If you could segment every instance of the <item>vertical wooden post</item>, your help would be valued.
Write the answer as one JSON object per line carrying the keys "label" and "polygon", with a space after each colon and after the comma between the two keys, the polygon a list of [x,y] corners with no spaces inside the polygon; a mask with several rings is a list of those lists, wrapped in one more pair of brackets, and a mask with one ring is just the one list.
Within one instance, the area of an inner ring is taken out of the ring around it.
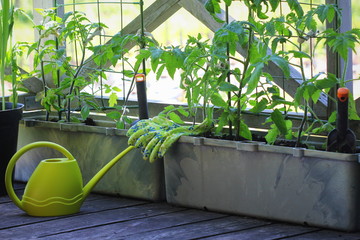
{"label": "vertical wooden post", "polygon": [[[352,28],[351,11],[351,0],[326,0],[326,4],[336,4],[342,11],[342,22],[340,27],[340,24],[335,17],[334,21],[331,23],[327,23],[327,28],[339,29],[337,31],[344,32],[349,30]],[[327,72],[335,74],[338,77],[340,77],[344,69],[345,65],[344,61],[340,57],[338,54],[334,53],[327,47]],[[349,49],[348,56],[349,59],[347,69],[345,76],[345,79],[348,80],[353,78],[352,74],[353,70],[352,63],[352,53]],[[327,115],[329,116],[336,108],[336,104],[328,98],[328,102]],[[348,82],[347,87],[353,92],[353,82]],[[332,89],[329,94],[334,97],[336,96],[336,89]]]}
{"label": "vertical wooden post", "polygon": [[[342,11],[342,23],[340,27],[340,32],[344,32],[348,31],[352,29],[352,11],[351,4],[352,0],[337,0],[337,3],[339,7]],[[352,52],[349,48],[348,57],[349,59],[347,69],[345,76],[345,80],[349,80],[353,79],[353,65]],[[353,92],[353,82],[346,83],[346,87],[350,89],[351,92]],[[344,67],[344,62],[340,60],[340,70],[343,71]]]}

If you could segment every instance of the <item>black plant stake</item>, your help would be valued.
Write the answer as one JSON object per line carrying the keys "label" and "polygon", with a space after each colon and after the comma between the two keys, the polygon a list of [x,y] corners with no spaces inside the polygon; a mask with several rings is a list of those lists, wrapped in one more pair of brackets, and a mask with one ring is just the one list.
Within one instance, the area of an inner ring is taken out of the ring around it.
{"label": "black plant stake", "polygon": [[349,89],[345,88],[339,88],[337,92],[337,119],[336,128],[329,133],[327,141],[327,151],[339,152],[344,153],[356,153],[356,137],[353,131],[348,128],[348,107]]}

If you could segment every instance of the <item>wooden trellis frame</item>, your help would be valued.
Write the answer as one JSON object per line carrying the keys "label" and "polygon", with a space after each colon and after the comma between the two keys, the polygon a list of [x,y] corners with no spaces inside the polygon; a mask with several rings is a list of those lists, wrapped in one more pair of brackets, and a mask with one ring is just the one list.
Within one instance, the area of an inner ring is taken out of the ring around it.
{"label": "wooden trellis frame", "polygon": [[[186,10],[211,30],[214,31],[221,27],[221,23],[216,22],[204,7],[205,0],[157,0],[144,11],[144,26],[147,32],[152,32],[164,22],[182,8]],[[290,66],[291,71],[290,78],[283,82],[281,78],[284,75],[282,71],[275,63],[271,62],[265,67],[265,71],[276,76],[281,76],[278,78],[274,78],[274,82],[285,88],[283,90],[291,96],[295,95],[296,90],[301,83],[301,76],[299,72]],[[343,14],[345,18],[343,21],[343,26],[347,28],[351,27],[351,0],[326,0],[326,3],[337,3],[343,10]],[[328,109],[334,106],[328,106],[329,104],[326,96],[322,96],[318,103],[316,104],[315,109],[318,115],[324,117],[328,115]],[[122,31],[123,34],[133,34],[137,32],[141,22],[140,15],[127,25]],[[338,73],[342,66],[340,61],[333,61],[339,57],[332,55],[328,50],[328,70],[332,72],[335,68]],[[31,88],[34,93],[42,91],[42,84],[39,84],[38,79],[31,78],[24,82],[24,85]],[[54,1],[38,0],[34,0],[34,8],[39,7],[44,8],[54,6]],[[86,77],[89,73],[89,69],[95,68],[95,64],[90,58],[86,62],[86,66],[81,74]],[[244,49],[239,46],[236,50],[242,55],[246,54],[246,49]],[[347,74],[348,76],[352,76],[352,65],[350,62]],[[360,97],[357,101],[357,105],[360,105]],[[129,45],[128,48],[135,47]],[[351,85],[347,86],[351,89]]]}

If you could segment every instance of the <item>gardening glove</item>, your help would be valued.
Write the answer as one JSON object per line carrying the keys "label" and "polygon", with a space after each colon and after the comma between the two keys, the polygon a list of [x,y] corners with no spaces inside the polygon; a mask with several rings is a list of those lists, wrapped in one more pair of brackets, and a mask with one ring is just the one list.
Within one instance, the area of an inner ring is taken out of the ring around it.
{"label": "gardening glove", "polygon": [[151,163],[158,159],[163,157],[169,148],[182,136],[197,135],[210,131],[213,127],[212,121],[207,119],[199,125],[193,126],[181,126],[162,116],[157,116],[152,119],[140,120],[128,130],[127,135],[129,137],[128,144],[135,147],[142,148],[142,152],[144,160],[149,160]]}

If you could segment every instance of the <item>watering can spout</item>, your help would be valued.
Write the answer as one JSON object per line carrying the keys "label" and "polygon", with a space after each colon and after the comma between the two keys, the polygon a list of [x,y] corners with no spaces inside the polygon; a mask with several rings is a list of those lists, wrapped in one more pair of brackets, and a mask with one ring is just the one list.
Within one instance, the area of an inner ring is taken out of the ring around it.
{"label": "watering can spout", "polygon": [[[33,216],[58,216],[76,213],[79,211],[82,204],[93,188],[98,182],[111,168],[118,161],[125,155],[135,147],[129,147],[119,154],[107,164],[83,187],[82,176],[78,165],[74,157],[63,147],[57,144],[50,142],[36,142],[25,146],[18,151],[10,160],[5,173],[5,185],[10,199],[21,209]],[[22,200],[18,198],[12,185],[12,176],[15,165],[18,159],[26,152],[36,147],[50,147],[62,153],[66,158],[45,159],[41,161],[30,178],[25,188]]]}
{"label": "watering can spout", "polygon": [[109,162],[87,183],[83,189],[83,197],[86,198],[89,194],[91,191],[100,180],[116,163],[124,156],[134,148],[134,146],[130,146],[127,148],[119,154]]}

